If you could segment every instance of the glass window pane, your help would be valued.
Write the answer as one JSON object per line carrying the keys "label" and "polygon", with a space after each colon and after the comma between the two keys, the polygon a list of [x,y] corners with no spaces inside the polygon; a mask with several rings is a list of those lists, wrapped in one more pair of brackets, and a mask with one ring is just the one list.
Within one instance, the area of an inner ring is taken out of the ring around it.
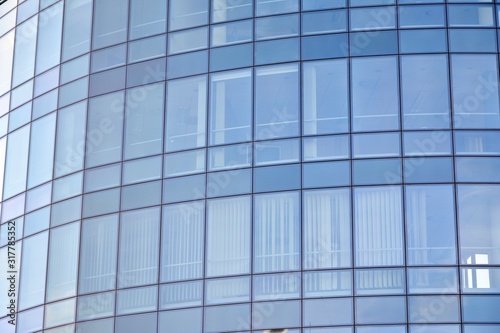
{"label": "glass window pane", "polygon": [[[170,309],[187,307],[200,306],[202,305],[203,291],[203,281],[194,281],[174,283],[165,284],[160,287],[160,309]],[[198,331],[194,332],[198,333]]]}
{"label": "glass window pane", "polygon": [[300,160],[299,149],[300,151],[299,143],[299,139],[291,139],[287,140],[277,140],[254,143],[254,165],[258,166],[275,164],[279,164],[299,162]]}
{"label": "glass window pane", "polygon": [[5,168],[4,188],[3,197],[5,199],[9,198],[25,190],[27,178],[28,158],[29,136],[30,126],[28,125],[10,134],[8,138]]}
{"label": "glass window pane", "polygon": [[321,326],[344,325],[352,325],[353,323],[352,298],[340,298],[338,299],[305,300],[303,304],[304,318],[305,326]]}
{"label": "glass window pane", "polygon": [[77,332],[84,333],[113,333],[114,331],[114,318],[108,318],[110,319],[96,320],[86,322],[78,323],[76,327],[77,331]]}
{"label": "glass window pane", "polygon": [[127,35],[128,9],[128,1],[118,0],[113,0],[109,1],[96,1],[94,5],[93,24],[93,49],[96,49],[115,44],[126,41]]}
{"label": "glass window pane", "polygon": [[219,276],[250,273],[250,267],[251,211],[251,200],[249,196],[236,198],[212,200],[208,202],[207,211],[207,243],[206,276]]}
{"label": "glass window pane", "polygon": [[83,158],[85,154],[85,136],[86,102],[82,102],[58,111],[57,127],[54,176],[57,177],[79,170],[83,169]]}
{"label": "glass window pane", "polygon": [[[275,301],[277,302],[261,303],[253,303],[252,308],[252,327],[255,329],[275,329],[285,327],[295,327],[300,326],[301,310],[301,301]],[[269,312],[264,312],[271,308],[275,311]],[[264,315],[264,313],[268,313],[268,315]]]}
{"label": "glass window pane", "polygon": [[266,41],[255,43],[254,62],[255,65],[260,65],[285,62],[296,61],[300,59],[300,42],[299,38],[285,38],[287,39],[282,39]]}
{"label": "glass window pane", "polygon": [[369,269],[355,269],[355,295],[359,295],[404,294],[406,288],[405,269],[388,269],[373,268]]}
{"label": "glass window pane", "polygon": [[206,76],[202,76],[192,78],[177,80],[168,82],[167,87],[167,104],[166,127],[166,137],[165,148],[167,152],[184,149],[200,147],[205,145],[206,110],[207,88],[207,80]]}
{"label": "glass window pane", "polygon": [[303,104],[304,109],[303,116],[303,130],[305,135],[347,132],[349,127],[349,121],[348,116],[349,112],[348,93],[348,73],[346,60],[328,60],[330,61],[312,62],[303,63],[303,95],[304,93]]}
{"label": "glass window pane", "polygon": [[342,32],[347,30],[347,10],[334,10],[332,11],[319,12],[311,13],[306,13],[302,14],[302,35],[321,33],[325,33]]}
{"label": "glass window pane", "polygon": [[82,229],[80,253],[78,294],[94,292],[115,288],[117,255],[118,235],[118,215],[115,214],[92,219],[88,219],[82,222]]}
{"label": "glass window pane", "polygon": [[252,78],[251,69],[234,71],[215,74],[211,76],[210,126],[210,144],[221,144],[248,141],[251,139],[252,109]]}
{"label": "glass window pane", "polygon": [[404,164],[403,168],[404,172],[404,178],[406,183],[428,183],[453,182],[453,161],[451,158],[423,157],[415,157],[413,158],[408,158],[404,159]]}
{"label": "glass window pane", "polygon": [[408,280],[408,294],[433,294],[454,293],[458,293],[458,274],[456,268],[408,268],[407,272]]}
{"label": "glass window pane", "polygon": [[[10,89],[11,85],[12,69],[14,53],[14,29],[11,32],[7,34],[0,38],[0,55],[2,59],[2,63],[0,65],[0,96],[7,92]],[[14,1],[11,2],[14,3]]]}
{"label": "glass window pane", "polygon": [[51,198],[52,184],[53,183],[49,182],[45,184],[36,188],[29,190],[26,196],[26,203],[25,212],[29,212],[44,206],[50,204]]}
{"label": "glass window pane", "polygon": [[287,193],[269,194],[255,196],[254,227],[254,273],[280,271],[287,271],[299,269],[300,263],[300,218],[299,195],[296,191]]}
{"label": "glass window pane", "polygon": [[200,173],[205,171],[205,149],[199,149],[197,150],[192,150],[184,152],[177,153],[173,153],[165,155],[165,163],[164,165],[165,169],[164,173],[164,177],[171,177],[185,175],[195,173]]}
{"label": "glass window pane", "polygon": [[500,187],[495,185],[463,185],[458,187],[458,217],[460,232],[461,263],[471,265],[491,265],[500,264],[500,207],[498,203],[500,199]]}
{"label": "glass window pane", "polygon": [[161,181],[151,182],[128,186],[122,188],[121,205],[122,210],[139,208],[148,206],[159,205],[161,202]]}
{"label": "glass window pane", "polygon": [[157,305],[158,287],[153,285],[152,287],[134,288],[133,289],[119,290],[117,293],[117,310],[116,308],[117,315],[138,313],[141,312],[154,311],[157,309]]}
{"label": "glass window pane", "polygon": [[153,37],[132,42],[129,43],[128,59],[129,63],[148,60],[166,55],[166,39],[164,35],[160,35],[162,36]]}
{"label": "glass window pane", "polygon": [[394,184],[401,183],[402,179],[401,159],[372,159],[370,160],[356,160],[352,162],[353,184],[358,185],[381,184]]}
{"label": "glass window pane", "polygon": [[240,304],[238,305],[233,305],[210,307],[205,307],[204,324],[204,332],[209,333],[215,333],[229,331],[239,331],[251,328],[250,327],[250,304]]}
{"label": "glass window pane", "polygon": [[80,223],[72,223],[72,224],[51,230],[49,252],[49,258],[47,278],[47,297],[46,301],[48,302],[76,295],[77,277],[78,259],[79,241]]}
{"label": "glass window pane", "polygon": [[121,66],[126,64],[126,53],[127,51],[126,44],[123,44],[107,48],[97,51],[92,52],[91,59],[92,59],[91,66],[91,71],[92,73]]}
{"label": "glass window pane", "polygon": [[89,77],[87,76],[81,79],[77,80],[65,85],[60,87],[59,99],[58,104],[59,102],[59,107],[63,107],[88,97],[88,91]]}
{"label": "glass window pane", "polygon": [[345,159],[349,158],[350,153],[349,136],[328,136],[309,138],[303,138],[303,161],[329,160],[340,159]]}
{"label": "glass window pane", "polygon": [[142,0],[132,0],[130,4],[130,26],[129,35],[130,39],[134,39],[162,33],[166,32],[166,24],[167,2],[162,0],[156,0],[150,1],[145,6]]}
{"label": "glass window pane", "polygon": [[203,277],[204,232],[204,215],[205,211],[203,202],[192,202],[190,203],[165,206],[163,209],[162,232],[162,254],[161,281],[163,282],[192,279]]}
{"label": "glass window pane", "polygon": [[208,305],[228,303],[246,302],[250,301],[250,277],[235,277],[237,278],[214,279],[206,280],[205,285],[205,303]]}
{"label": "glass window pane", "polygon": [[[14,60],[13,71],[12,86],[14,87],[27,80],[33,77],[35,65],[35,54],[37,37],[36,30],[38,19],[38,14],[16,28],[15,56]],[[30,31],[30,33],[26,35],[25,31]]]}
{"label": "glass window pane", "polygon": [[203,51],[193,52],[181,55],[168,57],[167,62],[167,69],[168,67],[167,75],[168,79],[176,78],[193,75],[205,73],[208,71],[208,51]]}
{"label": "glass window pane", "polygon": [[124,316],[116,318],[115,332],[126,333],[135,333],[139,332],[146,333],[157,333],[157,313],[150,313],[148,314],[137,315],[129,316]]}
{"label": "glass window pane", "polygon": [[448,131],[432,131],[430,132],[409,132],[403,133],[403,138],[404,156],[418,156],[447,155],[451,155],[451,133]]}
{"label": "glass window pane", "polygon": [[500,132],[494,131],[455,131],[455,153],[458,155],[500,155]]}
{"label": "glass window pane", "polygon": [[[115,304],[115,291],[110,292],[94,294],[87,296],[82,296],[78,297],[77,316],[77,320],[97,319],[102,317],[111,316],[114,314]],[[94,333],[93,331],[88,333]]]}
{"label": "glass window pane", "polygon": [[21,269],[19,295],[19,309],[21,310],[42,304],[44,301],[45,291],[47,254],[48,240],[48,232],[44,232],[23,240],[23,248],[21,264]]}
{"label": "glass window pane", "polygon": [[396,266],[403,265],[403,224],[401,191],[399,187],[387,187],[367,187],[355,189],[354,196],[354,219],[355,241],[355,258],[356,266]]}
{"label": "glass window pane", "polygon": [[500,289],[500,269],[496,268],[462,268],[461,273],[461,289],[462,293],[483,293],[481,294],[489,293],[487,294],[499,293]]}
{"label": "glass window pane", "polygon": [[348,296],[352,295],[352,271],[342,270],[337,270],[333,271],[304,272],[302,281],[303,285],[303,295],[307,298],[339,296]]}
{"label": "glass window pane", "polygon": [[265,192],[281,190],[299,189],[301,182],[301,172],[299,164],[293,164],[289,165],[254,168],[254,192]]}
{"label": "glass window pane", "polygon": [[121,164],[116,164],[108,166],[86,170],[85,175],[85,192],[95,191],[118,186],[120,185],[121,173]]}
{"label": "glass window pane", "polygon": [[172,54],[191,51],[200,49],[207,48],[208,44],[208,27],[201,28],[181,31],[182,32],[171,33],[168,35],[169,41],[169,49],[168,53]]}
{"label": "glass window pane", "polygon": [[81,218],[81,214],[82,198],[81,196],[68,200],[52,205],[51,218],[51,227],[54,227],[60,225],[77,220]]}
{"label": "glass window pane", "polygon": [[85,148],[86,167],[91,167],[114,162],[121,159],[122,151],[123,108],[124,102],[124,96],[123,92],[118,92],[94,98],[89,100],[89,111],[87,133],[87,144]]}
{"label": "glass window pane", "polygon": [[350,161],[337,161],[335,162],[323,162],[302,164],[302,170],[303,182],[302,184],[303,188],[316,188],[327,187],[350,186],[350,173],[351,165]]}
{"label": "glass window pane", "polygon": [[[396,23],[395,16],[396,11],[395,7],[375,7],[377,8],[361,9],[351,9],[350,14],[350,27],[352,31],[361,30],[370,30],[391,29],[395,28]],[[353,4],[351,1],[351,7]],[[363,2],[363,7],[365,4]]]}
{"label": "glass window pane", "polygon": [[148,209],[138,210],[121,214],[120,229],[120,245],[118,273],[120,277],[118,284],[119,288],[155,283],[158,281],[158,256],[160,220],[160,208],[150,208]]}
{"label": "glass window pane", "polygon": [[33,122],[31,132],[30,152],[28,176],[28,189],[52,179],[53,164],[56,117],[54,112],[53,114]]}
{"label": "glass window pane", "polygon": [[273,16],[264,18],[256,19],[255,24],[255,36],[256,40],[260,40],[276,38],[282,38],[287,37],[294,36],[298,35],[299,25],[299,15],[283,15],[281,16]]}
{"label": "glass window pane", "polygon": [[208,158],[209,158],[208,167],[210,171],[225,169],[240,168],[247,167],[251,166],[252,160],[252,153],[251,144],[240,144],[236,145],[232,145],[228,146],[216,147],[209,149]]}
{"label": "glass window pane", "polygon": [[119,210],[120,202],[120,189],[119,188],[97,192],[92,193],[84,195],[83,202],[83,216],[86,217],[94,216],[108,213],[115,212]]}
{"label": "glass window pane", "polygon": [[60,2],[55,5],[40,13],[40,17],[42,18],[39,23],[38,36],[38,48],[36,54],[36,74],[41,73],[50,68],[60,63],[61,42],[63,7],[63,2]]}
{"label": "glass window pane", "polygon": [[358,157],[367,158],[400,156],[400,137],[399,133],[377,133],[375,134],[358,134],[352,136],[352,143],[353,157],[356,158]]}
{"label": "glass window pane", "polygon": [[409,30],[407,31],[403,30],[399,32],[400,36],[400,53],[426,53],[447,52],[447,31],[443,29],[426,29],[424,30]]}
{"label": "glass window pane", "polygon": [[351,234],[350,191],[346,189],[332,190],[308,191],[303,193],[303,251],[304,253],[303,264],[304,269],[332,268],[347,267],[351,265]]}
{"label": "glass window pane", "polygon": [[130,161],[123,164],[123,185],[126,185],[134,183],[139,182],[157,179],[161,178],[162,158],[161,156],[155,156],[157,157],[146,158],[135,160]]}
{"label": "glass window pane", "polygon": [[218,22],[234,20],[250,17],[253,15],[253,0],[243,0],[235,2],[230,0],[213,0],[212,5],[212,22]]}
{"label": "glass window pane", "polygon": [[429,6],[421,6],[409,6],[399,7],[399,27],[404,28],[438,27],[445,27],[445,7],[441,5]]}
{"label": "glass window pane", "polygon": [[497,57],[494,55],[453,55],[451,61],[454,114],[454,122],[455,128],[500,128],[500,117],[499,94],[497,87],[498,83],[498,68]]}
{"label": "glass window pane", "polygon": [[228,23],[224,24],[214,25],[211,26],[211,47],[245,42],[253,40],[253,20],[247,20],[245,21],[241,21]]}
{"label": "glass window pane", "polygon": [[496,31],[493,29],[450,29],[449,34],[450,52],[456,52],[493,53],[497,50],[496,44],[497,38]]}
{"label": "glass window pane", "polygon": [[498,317],[498,313],[497,309],[500,308],[500,296],[463,296],[462,300],[463,314],[463,321],[468,322],[485,323],[500,323],[500,318]]}
{"label": "glass window pane", "polygon": [[448,128],[450,115],[448,76],[448,62],[446,56],[438,55],[426,55],[424,56],[412,56],[402,57],[402,91],[404,122],[404,129]]}
{"label": "glass window pane", "polygon": [[90,49],[91,26],[92,18],[92,0],[82,0],[80,1],[72,1],[65,4],[63,41],[62,56],[62,60],[67,60],[89,51]]}
{"label": "glass window pane", "polygon": [[352,96],[353,118],[353,131],[384,130],[398,129],[399,125],[399,106],[397,58],[393,57],[378,57],[376,58],[358,58],[352,59]]}
{"label": "glass window pane", "polygon": [[482,6],[478,5],[448,5],[449,25],[452,26],[464,26],[468,27],[472,26],[477,27],[494,27],[494,17],[493,6],[485,5]]}
{"label": "glass window pane", "polygon": [[124,158],[126,159],[158,154],[162,152],[163,121],[164,99],[164,84],[160,83],[131,89],[127,90],[126,100],[125,137]]}
{"label": "glass window pane", "polygon": [[272,0],[256,0],[256,15],[259,16],[270,15],[298,11],[299,9],[299,5],[298,0],[280,0],[276,1]]}
{"label": "glass window pane", "polygon": [[[359,297],[355,299],[356,323],[359,324],[381,324],[388,323],[386,324],[406,323],[406,301],[405,297]],[[384,328],[383,332],[388,332]]]}
{"label": "glass window pane", "polygon": [[159,331],[162,332],[190,333],[198,333],[202,331],[202,308],[194,308],[188,309],[161,312],[159,316]]}
{"label": "glass window pane", "polygon": [[76,298],[58,302],[46,305],[45,310],[45,314],[44,327],[51,327],[69,323],[74,321],[75,319]]}
{"label": "glass window pane", "polygon": [[170,30],[176,30],[196,26],[203,25],[208,23],[208,8],[209,2],[204,0],[170,0],[170,4],[169,23]]}
{"label": "glass window pane", "polygon": [[268,139],[298,135],[299,130],[298,125],[299,94],[298,69],[297,65],[292,64],[290,65],[282,65],[267,67],[261,67],[256,70],[256,79],[255,120],[256,118],[255,135],[255,139]]}
{"label": "glass window pane", "polygon": [[198,175],[174,178],[170,179],[164,180],[163,189],[163,202],[166,203],[194,200],[198,200],[205,197],[206,183],[206,174],[201,174],[203,175]]}

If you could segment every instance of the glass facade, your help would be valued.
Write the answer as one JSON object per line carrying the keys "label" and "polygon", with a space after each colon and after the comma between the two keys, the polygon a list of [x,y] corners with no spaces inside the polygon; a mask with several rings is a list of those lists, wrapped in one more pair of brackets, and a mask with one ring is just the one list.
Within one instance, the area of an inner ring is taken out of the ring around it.
{"label": "glass facade", "polygon": [[500,1],[482,0],[6,0],[0,7],[0,331],[7,333],[45,332],[50,333],[230,333],[500,333],[500,126],[499,53]]}

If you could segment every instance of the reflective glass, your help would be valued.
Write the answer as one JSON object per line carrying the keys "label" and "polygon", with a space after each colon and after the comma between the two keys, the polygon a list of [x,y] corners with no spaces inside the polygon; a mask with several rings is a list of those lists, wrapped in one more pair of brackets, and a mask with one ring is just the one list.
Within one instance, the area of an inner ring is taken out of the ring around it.
{"label": "reflective glass", "polygon": [[[18,26],[16,30],[15,55],[13,67],[13,71],[12,86],[14,87],[23,82],[33,77],[35,66],[35,54],[37,37],[37,33],[38,14],[21,25]],[[30,33],[25,33],[26,31]]]}
{"label": "reflective glass", "polygon": [[[252,303],[252,324],[254,329],[276,329],[284,327],[295,327],[300,326],[301,310],[301,301],[275,301],[277,302],[259,303]],[[273,311],[268,313],[269,309],[273,309]]]}
{"label": "reflective glass", "polygon": [[134,39],[166,32],[166,25],[167,3],[166,1],[158,0],[150,1],[145,6],[142,0],[132,0],[130,3],[130,19],[129,38]]}
{"label": "reflective glass", "polygon": [[10,134],[8,138],[5,168],[5,172],[3,196],[4,199],[9,198],[25,190],[27,178],[28,158],[29,136],[30,126],[28,125]]}
{"label": "reflective glass", "polygon": [[124,158],[126,159],[158,154],[162,152],[164,96],[165,91],[163,82],[158,84],[149,85],[131,89],[128,90],[126,96],[125,119],[125,131]]}
{"label": "reflective glass", "polygon": [[256,40],[260,40],[278,38],[282,38],[286,37],[295,36],[299,34],[299,15],[284,15],[282,16],[275,16],[257,19],[256,18],[255,25],[255,36]]}
{"label": "reflective glass", "polygon": [[21,263],[21,271],[19,291],[19,309],[25,309],[44,303],[45,293],[46,272],[48,237],[48,231],[28,238],[23,241],[23,251]]}
{"label": "reflective glass", "polygon": [[40,17],[45,19],[44,20],[40,19],[38,33],[38,39],[37,43],[38,47],[36,54],[36,74],[41,73],[50,68],[56,65],[60,62],[62,25],[63,3],[62,1],[40,13]]}
{"label": "reflective glass", "polygon": [[198,306],[202,306],[203,288],[203,281],[199,280],[200,281],[193,281],[174,283],[165,284],[160,287],[160,309],[168,309]]}
{"label": "reflective glass", "polygon": [[193,173],[200,173],[205,171],[205,149],[200,149],[196,150],[192,150],[184,152],[176,153],[172,153],[165,156],[164,173],[164,177],[171,177],[185,175]]}
{"label": "reflective glass", "polygon": [[268,139],[298,135],[299,130],[298,123],[299,95],[298,66],[293,64],[265,67],[261,67],[256,70],[255,113],[255,139]]}
{"label": "reflective glass", "polygon": [[207,85],[207,80],[206,76],[202,76],[180,80],[169,81],[167,85],[167,103],[166,126],[166,136],[165,149],[167,152],[184,149],[200,147],[205,145]]}
{"label": "reflective glass", "polygon": [[12,66],[13,62],[14,42],[14,30],[0,38],[0,53],[2,60],[0,64],[0,96],[7,92],[11,86],[11,79],[13,67]]}
{"label": "reflective glass", "polygon": [[[356,324],[389,324],[406,323],[406,302],[405,297],[392,296],[394,297],[359,297],[355,299],[355,308]],[[387,332],[386,328],[378,332]],[[395,332],[401,332],[399,329]],[[402,332],[405,332],[404,328]],[[372,332],[371,330],[366,332]]]}
{"label": "reflective glass", "polygon": [[434,5],[424,6],[420,5],[418,6],[403,6],[399,7],[399,28],[411,28],[434,27],[445,27],[445,6]]}
{"label": "reflective glass", "polygon": [[95,1],[93,17],[93,36],[92,41],[93,45],[93,49],[96,49],[115,44],[125,41],[127,37],[128,7],[128,1],[116,0],[110,0],[106,1]]}
{"label": "reflective glass", "polygon": [[242,302],[248,302],[250,299],[250,277],[237,277],[235,278],[214,279],[206,280],[205,285],[206,294],[205,298],[205,302],[207,305]]}
{"label": "reflective glass", "polygon": [[67,60],[90,51],[91,24],[92,22],[92,0],[82,0],[80,1],[72,1],[65,4],[63,35],[62,52],[62,59]]}
{"label": "reflective glass", "polygon": [[210,171],[226,169],[238,168],[247,167],[251,166],[252,162],[252,153],[251,144],[240,144],[236,145],[232,145],[228,146],[216,147],[209,149],[208,156],[209,161],[208,166]]}
{"label": "reflective glass", "polygon": [[249,0],[243,0],[235,2],[230,0],[213,0],[212,5],[212,22],[220,22],[224,21],[235,20],[253,16],[253,1]]}
{"label": "reflective glass", "polygon": [[126,333],[134,333],[138,332],[147,333],[153,333],[157,332],[157,313],[148,313],[148,314],[124,316],[116,318],[115,327],[115,332]]}
{"label": "reflective glass", "polygon": [[176,30],[206,24],[208,23],[208,10],[209,2],[202,0],[170,0],[169,25],[170,30]]}
{"label": "reflective glass", "polygon": [[115,304],[115,292],[113,291],[111,292],[99,293],[86,296],[82,296],[78,297],[77,314],[77,320],[95,319],[112,315],[114,314]]}
{"label": "reflective glass", "polygon": [[329,33],[347,31],[347,10],[333,10],[324,12],[306,13],[302,14],[302,35],[321,33]]}
{"label": "reflective glass", "polygon": [[211,46],[217,46],[226,45],[236,43],[240,43],[248,41],[252,41],[253,37],[253,21],[248,20],[244,21],[233,22],[224,24],[215,25],[211,26]]}
{"label": "reflective glass", "polygon": [[338,136],[327,136],[308,138],[303,138],[303,161],[327,160],[342,159],[348,159],[350,154],[349,135],[340,135]]}
{"label": "reflective glass", "polygon": [[156,157],[147,158],[130,161],[123,164],[123,185],[131,184],[132,183],[145,181],[157,179],[161,178],[162,159],[161,155]]}
{"label": "reflective glass", "polygon": [[300,297],[300,273],[292,273],[289,272],[285,273],[276,274],[256,275],[253,276],[253,294],[252,299],[256,301],[282,299],[291,299]]}
{"label": "reflective glass", "polygon": [[53,202],[59,201],[82,193],[83,173],[79,172],[68,176],[60,178],[54,181],[54,185],[52,197]]}
{"label": "reflective glass", "polygon": [[494,131],[455,131],[455,154],[460,155],[471,155],[475,156],[480,155],[500,155],[500,132]]}
{"label": "reflective glass", "polygon": [[305,300],[303,304],[303,313],[305,325],[303,326],[319,326],[342,325],[352,325],[353,323],[352,298],[339,298],[337,299]]}
{"label": "reflective glass", "polygon": [[202,308],[194,308],[188,309],[161,312],[159,316],[159,331],[164,332],[192,333],[198,333],[202,331]]}
{"label": "reflective glass", "polygon": [[256,0],[256,15],[259,16],[270,15],[298,11],[299,9],[299,0],[281,0],[277,1],[269,0]]}
{"label": "reflective glass", "polygon": [[343,132],[347,132],[349,127],[348,114],[349,114],[348,91],[348,72],[346,60],[328,60],[330,61],[312,62],[308,62],[303,64],[303,127],[303,131],[305,135],[316,134],[322,134]]}
{"label": "reflective glass", "polygon": [[154,58],[160,57],[166,55],[166,40],[164,35],[143,39],[133,42],[129,43],[128,59],[129,63],[148,60]]}
{"label": "reflective glass", "polygon": [[33,122],[31,130],[29,163],[28,178],[28,189],[47,181],[52,178],[54,150],[54,145],[56,118],[55,112],[53,114]]}
{"label": "reflective glass", "polygon": [[77,220],[81,218],[82,200],[81,196],[68,200],[52,205],[51,218],[51,225],[52,227],[60,225]]}
{"label": "reflective glass", "polygon": [[121,44],[116,46],[107,48],[97,51],[92,52],[91,72],[95,72],[108,69],[114,68],[126,64],[126,53],[127,51],[126,44]]}
{"label": "reflective glass", "polygon": [[254,144],[254,165],[257,166],[276,164],[292,163],[300,161],[299,148],[299,139],[289,139],[287,140],[278,140],[259,142]]}
{"label": "reflective glass", "polygon": [[254,192],[264,192],[282,190],[286,190],[299,189],[301,182],[301,170],[299,164],[293,164],[289,165],[265,167],[254,168]]}
{"label": "reflective glass", "polygon": [[399,129],[399,106],[397,58],[393,57],[378,57],[376,58],[358,58],[352,59],[352,93],[353,131],[384,130]]}
{"label": "reflective glass", "polygon": [[95,191],[118,186],[120,185],[121,173],[121,164],[116,164],[108,166],[86,170],[85,175],[85,192]]}
{"label": "reflective glass", "polygon": [[178,53],[191,51],[206,48],[208,45],[208,27],[203,27],[205,28],[200,28],[171,33],[168,35],[169,41],[169,54],[173,54]]}

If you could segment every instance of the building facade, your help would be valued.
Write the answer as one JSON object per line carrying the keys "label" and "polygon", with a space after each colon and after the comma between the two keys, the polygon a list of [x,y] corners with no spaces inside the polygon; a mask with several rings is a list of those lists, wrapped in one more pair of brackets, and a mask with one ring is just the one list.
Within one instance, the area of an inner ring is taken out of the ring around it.
{"label": "building facade", "polygon": [[0,301],[0,332],[159,333],[285,332],[292,333],[500,333],[500,132],[498,27],[500,11],[492,0],[27,0],[5,0],[0,6]]}

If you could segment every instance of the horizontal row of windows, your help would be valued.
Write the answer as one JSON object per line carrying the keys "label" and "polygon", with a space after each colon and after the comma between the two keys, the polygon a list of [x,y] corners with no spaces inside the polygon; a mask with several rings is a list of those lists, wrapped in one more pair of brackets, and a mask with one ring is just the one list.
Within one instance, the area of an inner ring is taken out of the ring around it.
{"label": "horizontal row of windows", "polygon": [[[352,267],[362,268],[373,267],[369,270],[356,270],[354,283],[356,295],[406,293],[404,270],[397,267],[404,265],[417,266],[469,265],[477,268],[463,268],[461,282],[463,292],[496,293],[500,292],[500,269],[487,266],[500,264],[500,222],[497,203],[500,198],[500,187],[492,185],[464,185],[457,187],[458,231],[456,227],[454,190],[453,185],[428,185],[424,186],[406,186],[404,198],[400,186],[354,188],[352,192],[347,188],[303,191],[302,195],[295,191],[207,200],[153,207],[94,217],[119,210],[113,201],[114,190],[95,193],[93,197],[83,198],[83,222],[78,221],[81,217],[81,197],[52,206],[52,216],[48,207],[15,220],[19,239],[24,231],[25,239],[15,244],[20,258],[17,268],[21,271],[19,302],[20,310],[43,303],[80,294],[95,293],[116,288],[126,288],[161,282],[172,282],[224,276]],[[423,269],[418,279],[422,290],[410,285],[408,289],[423,293],[442,290],[435,283],[457,284],[456,271],[451,267],[446,269]],[[323,277],[327,284],[338,280],[339,296],[351,294],[350,273],[340,271]],[[275,287],[269,289],[270,294],[291,292],[292,287],[282,275],[269,275],[261,282]],[[7,255],[6,239],[9,223],[2,225],[2,257]],[[148,193],[133,191],[136,204]],[[192,293],[196,289],[188,283],[178,287]],[[265,298],[265,287],[256,300]],[[222,281],[221,285],[225,288],[231,283]],[[320,288],[317,295],[324,295]]]}
{"label": "horizontal row of windows", "polygon": [[[406,322],[412,323],[409,327],[411,333],[433,333],[437,332],[460,333],[460,325],[456,325],[461,316],[466,324],[462,326],[467,333],[495,333],[499,327],[495,310],[500,304],[500,298],[489,296],[463,296],[461,300],[462,308],[462,317],[459,309],[460,301],[457,296],[441,295],[442,296],[400,297],[369,297],[347,298],[293,301],[278,301],[184,309],[124,316],[78,323],[76,327],[78,332],[91,333],[135,333],[139,327],[144,333],[168,332],[187,333],[200,333],[241,332],[254,328],[253,332],[264,333],[268,332],[347,333],[353,332],[353,327],[347,326],[356,324],[356,332],[377,333],[407,333]],[[31,328],[35,329],[50,328],[60,325],[70,325],[43,332],[61,332],[74,331],[76,299],[70,299],[43,307],[19,313],[21,325],[17,332],[26,332]],[[135,299],[124,293],[118,293],[117,311],[126,310],[122,304],[131,308],[135,311],[149,311],[156,306],[156,300],[147,294],[141,299]],[[114,295],[103,294],[99,300],[101,312],[107,311],[104,316],[112,314],[115,306],[104,303],[114,299]],[[471,323],[491,322],[491,325],[471,325]],[[314,329],[308,327],[331,327]],[[305,327],[303,331],[294,328]]]}

